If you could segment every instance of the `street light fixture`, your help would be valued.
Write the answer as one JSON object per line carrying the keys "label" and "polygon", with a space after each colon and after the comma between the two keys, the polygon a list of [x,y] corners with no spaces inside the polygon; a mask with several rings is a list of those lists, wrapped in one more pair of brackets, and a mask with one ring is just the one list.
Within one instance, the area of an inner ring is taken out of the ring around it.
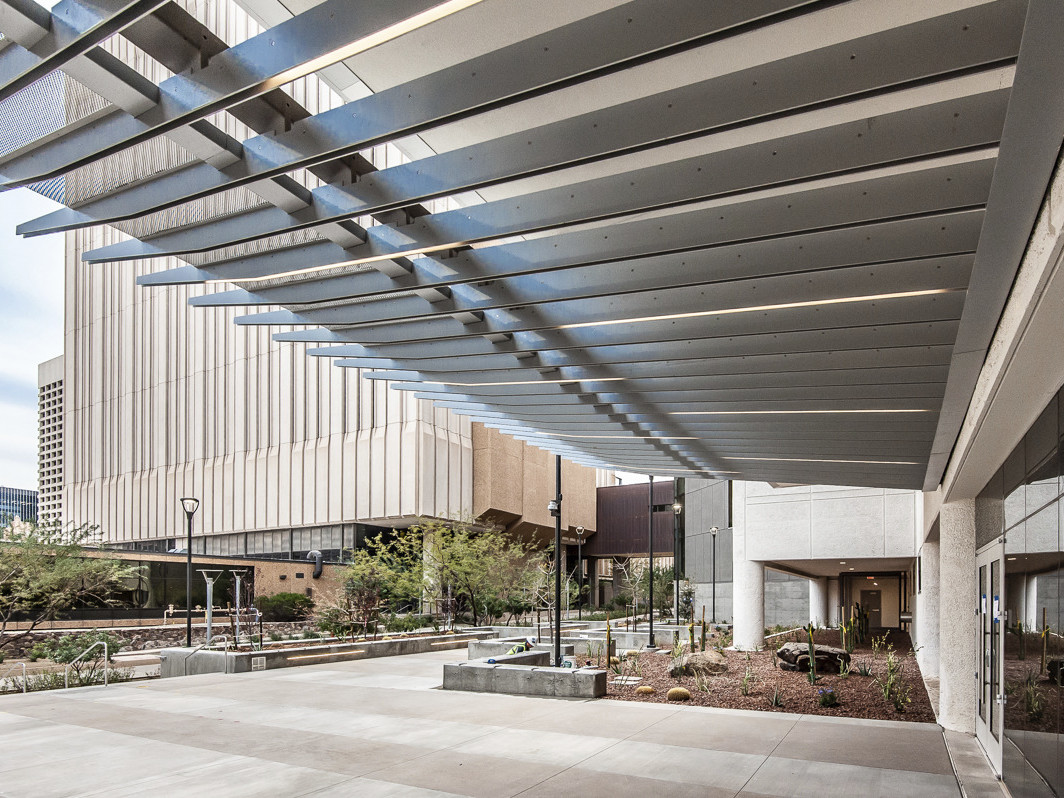
{"label": "street light fixture", "polygon": [[654,484],[654,476],[649,474],[648,483],[648,519],[647,538],[649,563],[648,584],[648,611],[649,625],[647,650],[656,650],[654,630],[654,608],[653,601],[654,567],[653,532],[654,498],[653,488]]}
{"label": "street light fixture", "polygon": [[191,597],[192,575],[192,524],[193,518],[200,505],[200,500],[190,497],[180,498],[181,505],[185,513],[187,522],[186,574],[186,647],[192,647],[192,620],[191,616],[192,608]]}
{"label": "street light fixture", "polygon": [[679,555],[680,549],[680,519],[683,508],[682,504],[678,500],[671,505],[674,513],[674,548],[673,557],[674,563],[673,567],[674,573],[675,595],[674,600],[676,624],[679,626],[681,622],[680,617],[680,559]]}
{"label": "street light fixture", "polygon": [[716,624],[716,613],[715,609],[716,599],[716,579],[717,575],[716,560],[716,541],[719,528],[715,526],[710,529],[712,540],[712,598],[711,603],[712,607],[711,614],[711,621]]}
{"label": "street light fixture", "polygon": [[582,620],[583,584],[582,540],[586,529],[582,526],[577,526],[575,531],[578,543],[578,558],[577,562],[578,578],[578,620]]}
{"label": "street light fixture", "polygon": [[561,507],[563,499],[561,488],[562,471],[561,456],[556,454],[555,467],[556,497],[548,502],[548,509],[555,522],[554,564],[555,570],[555,602],[554,625],[554,649],[553,664],[557,667],[562,667],[561,642],[561,620],[560,616],[561,608]]}

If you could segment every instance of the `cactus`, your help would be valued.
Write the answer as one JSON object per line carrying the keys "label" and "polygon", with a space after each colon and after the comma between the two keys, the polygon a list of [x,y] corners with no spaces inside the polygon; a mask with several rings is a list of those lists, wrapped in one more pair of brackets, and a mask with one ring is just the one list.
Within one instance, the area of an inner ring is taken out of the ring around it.
{"label": "cactus", "polygon": [[606,614],[606,652],[607,662],[609,662],[613,656],[610,619],[608,611]]}
{"label": "cactus", "polygon": [[688,624],[689,650],[694,653],[695,650],[694,625],[693,621],[692,623]]}
{"label": "cactus", "polygon": [[809,667],[809,675],[808,677],[810,684],[814,684],[817,680],[815,656],[815,648],[814,637],[815,627],[811,621],[805,628],[808,635]]}

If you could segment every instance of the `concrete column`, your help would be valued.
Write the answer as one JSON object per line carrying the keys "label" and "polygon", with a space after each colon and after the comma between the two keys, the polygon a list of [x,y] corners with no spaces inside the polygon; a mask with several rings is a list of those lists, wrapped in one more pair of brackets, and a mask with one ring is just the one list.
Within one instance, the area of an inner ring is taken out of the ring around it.
{"label": "concrete column", "polygon": [[840,614],[841,610],[841,584],[839,578],[827,578],[828,621],[829,626],[838,626],[841,622]]}
{"label": "concrete column", "polygon": [[1024,615],[1023,624],[1028,630],[1041,629],[1040,611],[1038,605],[1037,582],[1038,578],[1036,575],[1024,574]]}
{"label": "concrete column", "polygon": [[732,542],[733,576],[732,591],[733,641],[736,648],[742,650],[756,650],[764,645],[765,609],[764,605],[765,589],[764,562],[747,559],[747,544],[745,532],[745,503],[746,483],[741,481],[731,482],[733,535]]}
{"label": "concrete column", "polygon": [[829,623],[828,580],[825,576],[809,580],[809,588],[810,622],[817,626],[825,626]]}
{"label": "concrete column", "polygon": [[975,552],[975,502],[971,498],[943,504],[940,513],[939,568],[940,603],[939,608],[939,668],[940,690],[939,723],[943,728],[972,734],[975,730],[976,696],[975,674],[977,670],[974,611],[976,599]]}
{"label": "concrete column", "polygon": [[756,650],[764,645],[765,612],[764,607],[765,586],[763,562],[744,560],[733,560],[734,581],[733,586],[733,634],[734,646],[740,650]]}
{"label": "concrete column", "polygon": [[917,653],[917,659],[923,674],[926,678],[937,678],[939,671],[939,617],[940,599],[939,576],[939,540],[924,542],[921,551],[920,592],[916,595],[914,619],[914,644],[920,647]]}

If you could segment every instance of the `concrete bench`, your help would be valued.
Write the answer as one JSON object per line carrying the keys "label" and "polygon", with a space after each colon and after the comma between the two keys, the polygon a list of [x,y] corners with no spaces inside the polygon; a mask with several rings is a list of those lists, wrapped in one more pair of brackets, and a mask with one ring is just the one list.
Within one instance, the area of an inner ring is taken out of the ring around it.
{"label": "concrete bench", "polygon": [[[509,639],[502,639],[474,640],[469,642],[467,659],[471,660],[491,657],[496,658],[507,653],[516,644],[525,642],[524,638],[513,638]],[[550,654],[553,650],[553,645],[545,643],[536,643],[532,650],[546,652]],[[561,655],[566,656],[574,656],[574,648],[573,644],[561,645]]]}
{"label": "concrete bench", "polygon": [[489,663],[480,659],[444,665],[443,689],[521,695],[560,697],[597,698],[606,694],[606,671],[601,669],[581,668],[576,669],[501,663]]}
{"label": "concrete bench", "polygon": [[546,651],[533,650],[511,654],[501,654],[479,658],[479,661],[487,662],[488,659],[493,659],[496,665],[497,664],[536,666],[546,666],[550,664],[550,654]]}

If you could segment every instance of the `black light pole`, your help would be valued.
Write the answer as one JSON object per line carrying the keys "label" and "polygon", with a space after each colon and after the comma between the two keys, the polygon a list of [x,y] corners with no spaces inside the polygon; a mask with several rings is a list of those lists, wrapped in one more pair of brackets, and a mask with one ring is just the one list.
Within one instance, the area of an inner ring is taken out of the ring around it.
{"label": "black light pole", "polygon": [[716,565],[716,539],[719,528],[715,526],[710,529],[712,540],[712,601],[711,622],[716,623],[715,603],[716,601],[716,576],[717,572]]}
{"label": "black light pole", "polygon": [[578,577],[578,620],[582,620],[582,613],[583,589],[584,583],[582,557],[582,540],[585,530],[583,526],[576,526],[576,532],[578,543],[578,559],[577,563]]}
{"label": "black light pole", "polygon": [[555,542],[554,547],[555,569],[555,615],[554,638],[554,665],[560,668],[562,664],[561,651],[560,615],[561,607],[561,506],[562,502],[561,481],[561,456],[556,454],[556,497],[548,504],[548,508],[555,521]]}
{"label": "black light pole", "polygon": [[677,501],[672,506],[674,514],[674,573],[675,595],[675,614],[677,627],[681,624],[680,617],[680,535],[680,518],[682,510],[682,504]]}
{"label": "black light pole", "polygon": [[192,525],[193,517],[199,507],[200,503],[198,499],[189,497],[179,499],[186,516],[187,524],[186,573],[186,647],[192,647],[192,620],[191,616],[192,608],[191,596],[192,576]]}
{"label": "black light pole", "polygon": [[648,594],[649,626],[648,649],[656,649],[654,633],[653,581],[654,577],[653,530],[653,516],[654,506],[653,487],[654,479],[652,474],[649,478],[648,507],[648,526],[649,584]]}

